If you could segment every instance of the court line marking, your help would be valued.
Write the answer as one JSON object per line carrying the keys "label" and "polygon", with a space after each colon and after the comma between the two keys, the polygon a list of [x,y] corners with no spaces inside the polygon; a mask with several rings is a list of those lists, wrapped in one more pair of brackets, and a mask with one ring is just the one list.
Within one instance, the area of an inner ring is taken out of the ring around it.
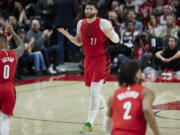
{"label": "court line marking", "polygon": [[[35,121],[50,122],[55,122],[67,124],[84,124],[81,122],[68,122],[64,121],[50,120],[37,119],[31,118],[21,117],[17,116],[13,116],[13,118],[18,119],[32,120]],[[40,90],[41,89],[46,89],[54,87],[65,86],[67,85],[80,84],[84,82],[77,82],[79,83],[75,82],[77,83],[62,84],[61,85],[49,86],[41,88],[37,88]],[[162,111],[157,111],[154,113],[156,117],[168,119],[175,120],[180,120],[180,119],[176,119],[160,116],[156,114]],[[19,91],[16,93],[21,93],[34,91],[37,89],[29,89],[31,90],[25,90]],[[167,128],[180,129],[180,127],[157,127],[160,128]],[[103,124],[93,124],[99,126]]]}
{"label": "court line marking", "polygon": [[[30,118],[15,116],[14,116],[11,118],[20,119],[28,120],[35,121],[48,122],[60,123],[67,124],[79,124],[77,125],[82,124],[84,123],[82,122],[71,122],[56,120],[46,120],[40,119]],[[176,129],[180,129],[180,127],[157,127],[159,128],[163,128]],[[102,126],[102,124],[93,124],[97,126]]]}
{"label": "court line marking", "polygon": [[[38,90],[47,89],[48,91],[48,88],[58,87],[63,86],[68,86],[69,85],[80,84],[84,82],[77,82],[75,83],[62,84],[58,85],[50,86],[42,87],[38,88]],[[18,93],[16,94],[21,93],[29,92],[37,90],[37,88],[33,88],[35,89],[26,90],[16,91]],[[21,84],[21,86],[22,86],[22,85]]]}
{"label": "court line marking", "polygon": [[157,114],[163,111],[168,111],[166,110],[160,110],[162,111],[158,111],[154,112],[154,115],[159,118],[165,119],[176,120],[180,120],[180,119],[172,118],[159,115]]}

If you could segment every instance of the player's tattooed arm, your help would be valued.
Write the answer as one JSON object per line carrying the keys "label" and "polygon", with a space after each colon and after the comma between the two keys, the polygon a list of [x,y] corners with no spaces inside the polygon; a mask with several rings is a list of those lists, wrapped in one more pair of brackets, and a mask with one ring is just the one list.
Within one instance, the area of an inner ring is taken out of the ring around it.
{"label": "player's tattooed arm", "polygon": [[23,52],[24,54],[25,48],[24,43],[23,42],[20,38],[14,31],[13,27],[11,25],[7,25],[7,32],[11,33],[13,37],[13,39],[14,39],[17,46],[19,46],[15,49],[14,50],[16,54],[16,56],[18,59],[21,55],[22,57]]}

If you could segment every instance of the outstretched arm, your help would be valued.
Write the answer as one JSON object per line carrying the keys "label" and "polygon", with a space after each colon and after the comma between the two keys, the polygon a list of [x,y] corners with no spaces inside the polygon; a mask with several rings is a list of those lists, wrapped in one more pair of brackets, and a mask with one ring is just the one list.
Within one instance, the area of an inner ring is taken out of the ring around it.
{"label": "outstretched arm", "polygon": [[77,31],[76,36],[73,36],[68,33],[68,31],[63,28],[58,28],[58,31],[68,38],[71,42],[78,46],[82,46],[82,42],[80,30],[81,25],[82,21],[81,19],[78,23],[77,27]]}
{"label": "outstretched arm", "polygon": [[160,135],[160,133],[158,129],[156,120],[155,119],[152,109],[152,104],[155,98],[155,97],[154,93],[150,90],[149,91],[146,87],[143,92],[143,99],[142,108],[144,115],[145,118],[147,122],[150,126],[150,127],[152,130],[154,134],[155,135]]}
{"label": "outstretched arm", "polygon": [[18,47],[15,49],[14,50],[16,54],[16,58],[19,58],[21,55],[22,57],[22,55],[24,52],[25,51],[25,47],[23,42],[20,38],[14,31],[12,26],[11,25],[7,25],[6,27],[7,31],[8,32],[12,34],[13,38],[14,39],[16,44]]}
{"label": "outstretched arm", "polygon": [[101,19],[100,23],[100,27],[101,29],[104,33],[112,42],[117,43],[120,41],[119,36],[114,30],[112,26],[111,22],[105,19]]}

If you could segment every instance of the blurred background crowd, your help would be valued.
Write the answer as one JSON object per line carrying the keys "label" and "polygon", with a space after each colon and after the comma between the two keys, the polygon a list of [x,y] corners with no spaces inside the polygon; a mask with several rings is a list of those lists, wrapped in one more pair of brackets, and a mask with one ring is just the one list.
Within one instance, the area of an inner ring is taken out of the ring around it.
{"label": "blurred background crowd", "polygon": [[[179,45],[180,33],[180,0],[97,0],[99,11],[98,16],[108,19],[112,24],[116,32],[119,34],[120,42],[117,44],[110,43],[109,52],[111,54],[112,64],[112,74],[116,74],[120,69],[120,65],[131,60],[137,61],[143,69],[151,68],[161,73],[174,72],[180,71],[180,49]],[[61,34],[57,30],[58,27],[66,28],[71,34],[75,35],[77,22],[84,17],[84,10],[87,0],[0,0],[0,32],[4,32],[5,26],[7,23],[11,24],[16,32],[24,42],[26,49],[26,51],[23,56],[19,59],[16,77],[18,79],[22,79],[23,75],[33,74],[36,75],[47,74],[45,75],[61,73],[65,62],[80,62],[79,66],[83,69],[83,53],[82,48],[77,47],[68,40]],[[10,49],[17,48],[11,34],[6,33],[8,40]]]}

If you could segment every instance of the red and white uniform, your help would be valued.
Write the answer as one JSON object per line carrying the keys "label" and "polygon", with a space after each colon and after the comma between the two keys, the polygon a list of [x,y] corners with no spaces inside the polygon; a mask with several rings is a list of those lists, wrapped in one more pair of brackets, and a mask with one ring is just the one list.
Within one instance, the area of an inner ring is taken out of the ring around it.
{"label": "red and white uniform", "polygon": [[128,86],[124,86],[122,87],[117,89],[115,93],[113,98],[112,109],[112,116],[113,124],[112,131],[112,135],[145,135],[146,127],[146,123],[143,112],[142,111],[142,95],[144,87],[142,85],[135,83],[136,84],[126,87]]}
{"label": "red and white uniform", "polygon": [[102,19],[98,17],[91,23],[88,23],[86,19],[81,20],[81,24],[80,29],[83,45],[84,53],[85,57],[84,64],[84,73],[85,84],[86,86],[90,86],[91,84],[91,82],[98,82],[102,79],[106,80],[106,78],[110,73],[110,69],[111,63],[110,56],[108,52],[109,42],[108,38],[106,37],[102,29],[103,29],[104,26],[103,23],[108,22],[104,19]]}
{"label": "red and white uniform", "polygon": [[7,51],[7,53],[1,50],[0,51],[0,84],[0,110],[5,114],[9,115],[13,115],[13,110],[15,105],[15,101],[16,97],[14,83],[14,77],[16,70],[17,61],[16,60],[16,55],[14,51],[10,50]]}

